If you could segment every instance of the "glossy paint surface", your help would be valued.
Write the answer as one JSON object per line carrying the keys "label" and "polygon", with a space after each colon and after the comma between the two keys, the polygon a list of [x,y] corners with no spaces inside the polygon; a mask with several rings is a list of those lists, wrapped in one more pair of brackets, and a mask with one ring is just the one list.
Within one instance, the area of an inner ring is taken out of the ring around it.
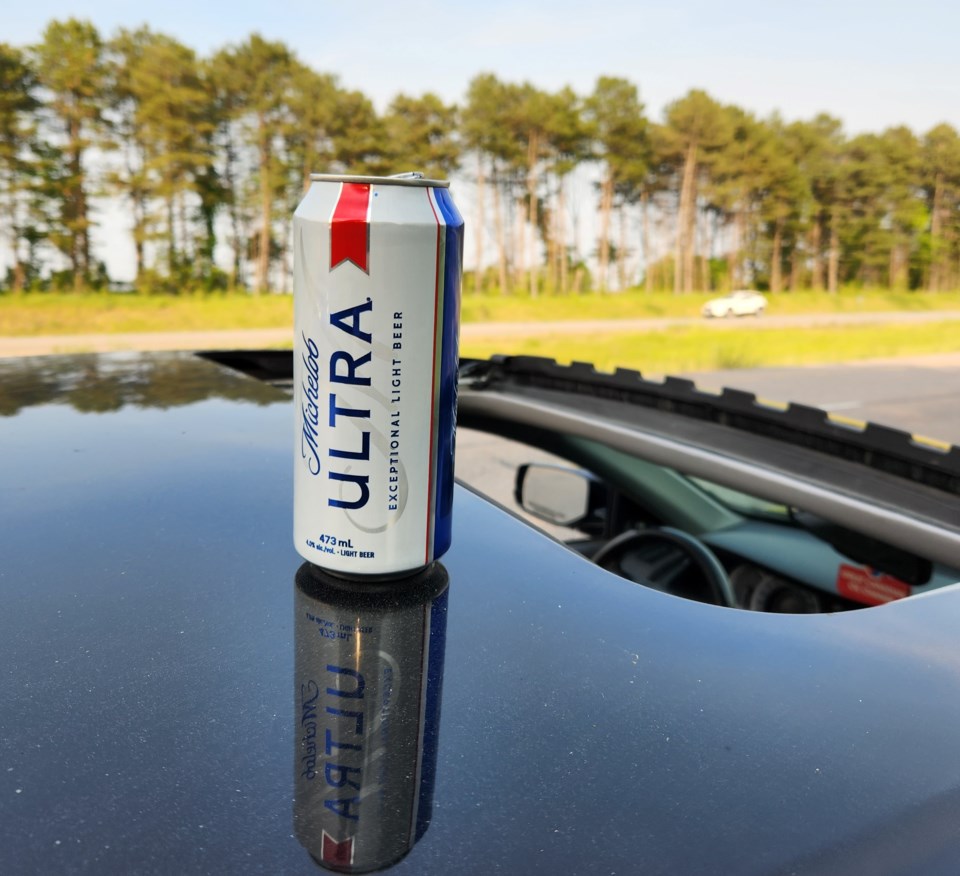
{"label": "glossy paint surface", "polygon": [[[954,872],[960,849],[960,648],[960,591],[954,588],[863,612],[814,616],[764,616],[681,601],[611,576],[460,487],[455,499],[453,545],[443,562],[450,577],[443,689],[432,818],[428,831],[392,873]],[[316,872],[316,866],[293,835],[294,679],[294,576],[301,562],[291,545],[291,403],[288,394],[187,355],[56,358],[0,364],[0,869],[5,874],[48,872]]]}

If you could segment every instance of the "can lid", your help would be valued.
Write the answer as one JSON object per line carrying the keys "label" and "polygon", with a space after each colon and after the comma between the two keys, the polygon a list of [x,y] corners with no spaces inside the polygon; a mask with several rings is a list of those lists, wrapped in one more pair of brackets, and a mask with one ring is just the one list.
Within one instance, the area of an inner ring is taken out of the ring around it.
{"label": "can lid", "polygon": [[309,178],[313,181],[358,183],[365,184],[389,185],[449,188],[450,182],[445,180],[426,179],[421,172],[414,171],[388,176],[378,176],[338,174],[311,173]]}

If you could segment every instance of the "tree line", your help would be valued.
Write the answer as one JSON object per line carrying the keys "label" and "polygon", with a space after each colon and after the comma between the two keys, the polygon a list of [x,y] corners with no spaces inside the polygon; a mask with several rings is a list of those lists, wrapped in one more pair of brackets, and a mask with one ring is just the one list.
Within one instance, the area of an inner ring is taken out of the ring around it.
{"label": "tree line", "polygon": [[[105,267],[94,258],[90,240],[98,203],[110,198],[121,201],[130,220],[138,288],[150,290],[245,288],[257,291],[285,287],[290,268],[289,217],[315,171],[383,174],[412,169],[469,183],[472,274],[467,288],[538,294],[642,286],[684,292],[752,285],[775,292],[804,288],[836,290],[845,284],[937,291],[960,286],[960,135],[946,123],[919,135],[904,126],[849,137],[829,114],[789,123],[776,114],[766,119],[695,89],[668,105],[659,122],[648,117],[636,85],[623,78],[601,76],[588,95],[567,87],[554,92],[477,74],[459,105],[449,105],[434,94],[398,95],[381,114],[366,95],[303,63],[288,46],[256,35],[204,57],[174,38],[145,27],[104,36],[87,20],[51,21],[36,46],[0,45],[0,245],[9,268],[2,286],[7,289],[98,288],[108,283]],[[572,231],[573,191],[579,174],[594,180],[596,239],[583,246]]]}

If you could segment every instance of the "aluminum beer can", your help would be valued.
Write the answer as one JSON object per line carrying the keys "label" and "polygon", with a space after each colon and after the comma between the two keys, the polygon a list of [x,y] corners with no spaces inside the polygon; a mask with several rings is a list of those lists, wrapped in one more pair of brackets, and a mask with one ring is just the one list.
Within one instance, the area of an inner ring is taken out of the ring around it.
{"label": "aluminum beer can", "polygon": [[306,562],[295,576],[295,728],[293,821],[295,836],[319,865],[341,872],[367,872],[391,865],[406,855],[425,832],[430,822],[436,762],[446,624],[447,575],[441,564],[434,564],[398,588],[395,583],[358,584],[326,573]]}
{"label": "aluminum beer can", "polygon": [[424,179],[417,173],[393,177],[315,175],[293,218],[295,326],[294,367],[295,417],[294,538],[297,551],[310,562],[342,576],[397,577],[421,569],[448,550],[451,540],[460,296],[464,224],[445,182]]}

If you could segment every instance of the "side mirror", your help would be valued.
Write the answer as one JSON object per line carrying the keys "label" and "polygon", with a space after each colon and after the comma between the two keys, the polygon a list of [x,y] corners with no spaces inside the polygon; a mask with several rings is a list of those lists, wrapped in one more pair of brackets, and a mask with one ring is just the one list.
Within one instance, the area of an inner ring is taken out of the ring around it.
{"label": "side mirror", "polygon": [[578,528],[586,532],[603,531],[605,513],[607,502],[607,492],[603,484],[584,471],[557,466],[533,463],[518,467],[515,485],[515,498],[519,506],[532,515],[552,524]]}

